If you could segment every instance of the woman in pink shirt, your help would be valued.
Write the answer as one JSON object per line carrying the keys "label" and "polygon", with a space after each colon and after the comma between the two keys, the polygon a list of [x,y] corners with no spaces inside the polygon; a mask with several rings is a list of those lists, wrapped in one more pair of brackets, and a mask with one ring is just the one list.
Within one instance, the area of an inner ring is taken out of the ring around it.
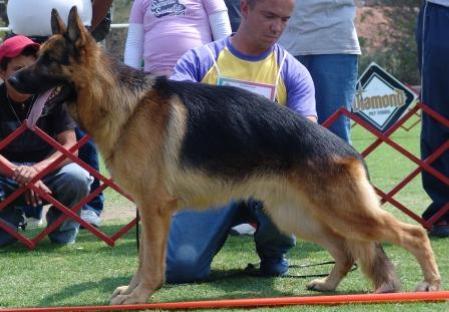
{"label": "woman in pink shirt", "polygon": [[132,7],[129,22],[128,34],[125,49],[125,63],[135,68],[142,68],[142,59],[144,71],[159,75],[170,75],[178,59],[188,50],[225,37],[231,34],[231,29],[226,5],[223,0],[135,0]]}

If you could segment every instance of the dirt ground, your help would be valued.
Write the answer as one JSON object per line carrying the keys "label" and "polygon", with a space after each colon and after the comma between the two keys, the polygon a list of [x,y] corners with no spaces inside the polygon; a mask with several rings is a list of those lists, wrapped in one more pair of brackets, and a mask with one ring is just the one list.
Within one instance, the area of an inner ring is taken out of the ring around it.
{"label": "dirt ground", "polygon": [[131,204],[132,203],[120,204],[108,204],[106,200],[104,209],[101,215],[101,219],[105,222],[105,221],[116,220],[132,220],[136,215],[136,207]]}
{"label": "dirt ground", "polygon": [[[118,220],[131,221],[136,215],[136,207],[131,204],[133,203],[120,204],[108,203],[106,200],[104,207],[101,217],[102,222],[105,222],[113,220]],[[51,206],[47,205],[44,208],[44,215],[46,214],[48,209]]]}

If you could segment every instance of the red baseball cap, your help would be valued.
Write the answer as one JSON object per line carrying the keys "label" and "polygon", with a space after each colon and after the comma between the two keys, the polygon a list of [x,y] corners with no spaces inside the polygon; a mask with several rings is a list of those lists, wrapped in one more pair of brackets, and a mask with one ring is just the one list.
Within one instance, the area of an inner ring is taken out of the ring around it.
{"label": "red baseball cap", "polygon": [[0,62],[6,57],[13,58],[21,54],[24,49],[28,47],[34,47],[38,49],[40,45],[27,37],[22,35],[16,35],[4,41],[0,46]]}

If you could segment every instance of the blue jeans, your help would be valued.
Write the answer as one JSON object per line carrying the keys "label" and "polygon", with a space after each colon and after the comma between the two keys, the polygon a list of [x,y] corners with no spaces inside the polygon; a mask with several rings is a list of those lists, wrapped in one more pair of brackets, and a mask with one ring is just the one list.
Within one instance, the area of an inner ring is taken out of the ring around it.
{"label": "blue jeans", "polygon": [[241,19],[240,6],[240,0],[225,0],[225,4],[228,10],[228,14],[231,25],[231,29],[233,33],[236,32],[240,24]]}
{"label": "blue jeans", "polygon": [[[347,54],[323,54],[321,55],[308,55],[294,56],[309,70],[315,86],[318,121],[321,125],[327,119],[342,106],[350,111],[355,95],[358,71],[358,56]],[[335,134],[350,144],[350,120],[346,117],[342,116],[334,122],[329,129]]]}
{"label": "blue jeans", "polygon": [[[43,178],[42,181],[50,188],[53,197],[68,207],[72,207],[89,194],[92,178],[87,171],[76,164],[72,163],[64,166]],[[49,234],[50,240],[55,243],[70,243],[74,242],[79,228],[79,223],[69,219],[63,222],[57,229]],[[17,229],[19,216],[22,212],[21,208],[24,204],[23,196],[21,196],[0,212],[0,218],[1,218]],[[19,187],[15,181],[4,176],[0,176],[0,195],[5,198]],[[62,213],[56,208],[51,206],[46,216],[48,225],[53,223]],[[3,230],[0,230],[0,245],[4,245],[16,241],[16,238],[11,236]]]}
{"label": "blue jeans", "polygon": [[[97,171],[99,171],[99,159],[97,150],[96,146],[90,138],[79,150],[78,155],[80,159],[92,167]],[[81,209],[86,210],[93,210],[99,217],[103,209],[104,203],[104,197],[103,192],[101,192],[89,202]],[[43,207],[41,206],[33,207],[25,204],[19,208],[21,208],[27,218],[42,219]],[[78,142],[85,134],[85,133],[78,128],[75,128],[76,138]],[[91,191],[96,190],[100,185],[100,181],[95,177],[91,186]]]}
{"label": "blue jeans", "polygon": [[212,208],[201,212],[189,210],[180,211],[173,216],[167,245],[166,270],[166,278],[168,283],[179,283],[203,280],[209,275],[213,258],[221,249],[227,238],[232,227],[243,222],[256,222],[258,226],[254,237],[258,254],[262,258],[281,258],[291,248],[295,245],[295,238],[281,233],[266,214],[262,210],[262,204],[254,199],[247,202],[233,201],[221,208]]}
{"label": "blue jeans", "polygon": [[[426,2],[421,9],[418,19],[416,33],[416,37],[418,48],[418,60],[421,73],[421,81],[422,85],[421,94],[421,98],[422,102],[449,120],[449,41],[447,35],[447,29],[449,29],[449,8],[444,6]],[[423,112],[422,117],[421,146],[421,158],[424,159],[431,155],[436,149],[449,139],[449,128],[443,125],[428,115]],[[423,171],[422,176],[423,187],[433,202],[430,205],[423,214],[423,219],[428,219],[437,212],[444,205],[449,202],[449,187],[427,172]],[[432,167],[439,171],[447,177],[449,177],[449,152],[447,151],[432,163]],[[449,221],[449,212],[442,219]]]}
{"label": "blue jeans", "polygon": [[[92,167],[97,171],[99,171],[99,159],[97,150],[96,146],[91,139],[80,148],[78,155],[79,158]],[[95,212],[99,216],[103,210],[104,202],[104,196],[102,191],[82,208],[84,210],[91,210]],[[100,185],[100,181],[95,177],[91,187],[91,191],[96,190]],[[86,134],[78,128],[75,129],[77,141],[78,141]]]}

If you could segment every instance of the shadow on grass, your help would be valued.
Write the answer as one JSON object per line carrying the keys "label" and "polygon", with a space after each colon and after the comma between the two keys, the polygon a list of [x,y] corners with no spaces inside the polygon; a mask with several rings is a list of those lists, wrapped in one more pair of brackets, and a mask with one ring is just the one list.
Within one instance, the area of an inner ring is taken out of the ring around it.
{"label": "shadow on grass", "polygon": [[309,297],[325,295],[359,294],[368,292],[362,292],[358,289],[347,289],[344,291],[334,291],[324,292],[310,291],[306,290],[304,283],[314,278],[304,278],[304,282],[297,284],[302,289],[299,295],[298,289],[288,290],[283,287],[279,287],[279,283],[288,283],[288,281],[296,280],[296,278],[291,276],[283,277],[272,277],[250,276],[246,275],[240,270],[213,270],[210,278],[202,282],[191,283],[189,287],[204,286],[217,290],[220,294],[219,296],[209,295],[200,295],[204,292],[198,291],[193,299],[191,291],[182,291],[182,287],[186,287],[188,284],[166,284],[162,289],[175,292],[177,287],[181,289],[176,292],[176,301],[218,300],[225,299],[279,297],[287,297],[294,296]]}
{"label": "shadow on grass", "polygon": [[[164,285],[162,292],[162,298],[169,298],[165,301],[208,300],[219,298],[243,298],[289,296],[298,295],[297,289],[304,289],[306,283],[314,277],[299,277],[294,275],[317,274],[315,269],[310,270],[302,267],[290,269],[290,276],[281,278],[275,278],[248,276],[242,269],[234,269],[238,266],[242,267],[247,263],[239,257],[243,253],[247,253],[255,250],[253,237],[231,237],[226,243],[222,251],[224,255],[224,269],[213,269],[210,278],[205,281],[196,283],[175,285],[171,284]],[[123,256],[133,258],[137,258],[137,251],[134,231],[132,230],[117,242],[117,246],[113,248],[101,242],[88,231],[81,231],[76,244],[69,246],[61,246],[52,244],[46,239],[38,245],[36,252],[44,256],[49,256],[53,254],[63,254],[67,256],[78,254],[87,254],[110,253],[116,256]],[[61,287],[58,291],[40,299],[40,305],[54,305],[60,302],[66,302],[76,298],[83,297],[83,293],[89,290],[99,294],[90,304],[106,304],[110,295],[116,287],[129,283],[132,274],[128,273],[119,276],[99,278],[95,281],[82,281]],[[290,263],[296,265],[329,260],[329,256],[321,248],[314,244],[300,241],[297,247],[293,248],[289,254]],[[7,251],[25,255],[30,252],[23,246],[16,244],[7,248]],[[104,231],[111,232],[117,231],[123,225],[103,225]],[[290,288],[279,287],[279,283],[287,283],[298,285],[299,288]],[[331,270],[329,265],[317,269],[319,274]],[[321,294],[314,292],[305,292],[305,296],[315,296]],[[197,286],[211,290],[206,292],[196,291]],[[348,293],[360,293],[360,291],[350,289]],[[329,292],[328,295],[340,293],[338,292]],[[249,261],[254,261],[254,257],[251,257]],[[193,287],[194,291],[189,290]],[[173,292],[174,296],[169,295]]]}
{"label": "shadow on grass", "polygon": [[[47,237],[40,241],[34,250],[38,252],[53,252],[61,249],[65,252],[72,247],[82,246],[86,243],[98,242],[104,244],[104,249],[113,248],[113,246],[109,246],[99,238],[89,231],[81,228],[76,240],[76,243],[72,245],[56,244],[51,243]],[[26,246],[19,242],[12,243],[13,244],[0,248],[0,253],[7,253],[11,252],[18,253],[27,253],[31,251]],[[134,227],[116,241],[116,245],[122,245],[124,244],[136,247],[136,240],[135,229]],[[99,229],[107,235],[112,235],[124,226],[122,225],[104,225]],[[27,231],[25,232],[27,237],[31,239],[41,232],[43,228]]]}
{"label": "shadow on grass", "polygon": [[117,286],[126,285],[130,280],[131,276],[124,276],[122,277],[106,278],[96,281],[77,283],[79,284],[72,284],[63,288],[56,292],[48,296],[43,297],[40,301],[39,305],[44,306],[53,305],[58,302],[63,302],[75,297],[79,296],[83,293],[92,289],[96,289],[97,292],[104,293],[106,294],[103,299],[100,303],[96,302],[95,304],[107,304],[109,297]]}

